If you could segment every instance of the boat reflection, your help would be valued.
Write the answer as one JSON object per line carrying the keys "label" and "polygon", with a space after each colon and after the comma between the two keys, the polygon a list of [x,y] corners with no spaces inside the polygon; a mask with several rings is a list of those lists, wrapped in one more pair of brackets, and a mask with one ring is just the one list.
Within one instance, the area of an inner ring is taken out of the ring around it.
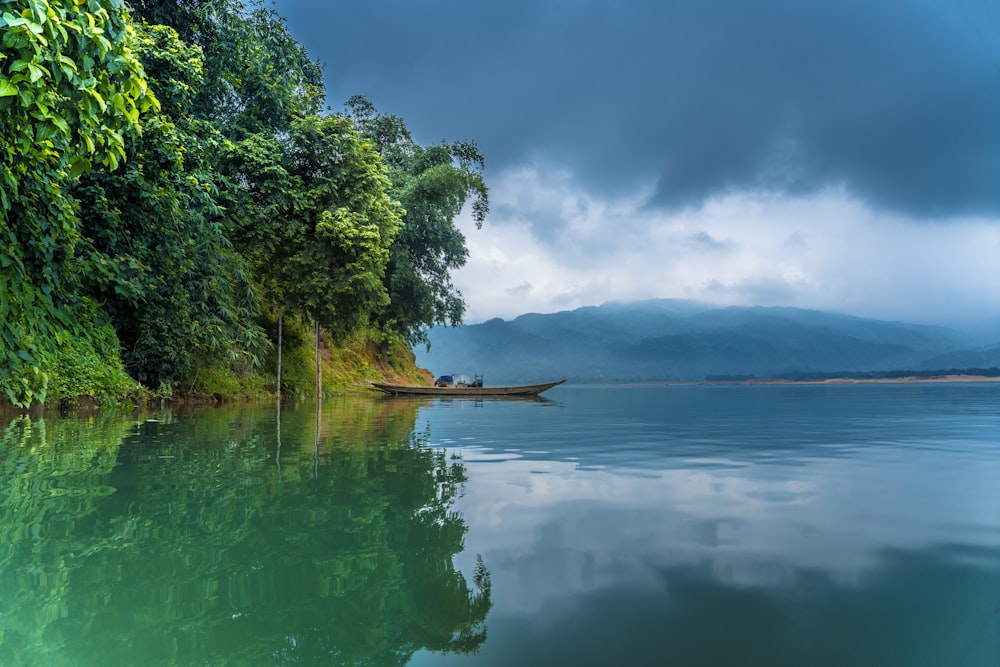
{"label": "boat reflection", "polygon": [[462,396],[432,397],[413,395],[396,395],[386,394],[379,397],[379,403],[396,404],[406,404],[427,407],[435,405],[463,405],[468,404],[480,407],[492,403],[504,403],[517,402],[556,405],[561,403],[540,395],[518,395],[487,397]]}

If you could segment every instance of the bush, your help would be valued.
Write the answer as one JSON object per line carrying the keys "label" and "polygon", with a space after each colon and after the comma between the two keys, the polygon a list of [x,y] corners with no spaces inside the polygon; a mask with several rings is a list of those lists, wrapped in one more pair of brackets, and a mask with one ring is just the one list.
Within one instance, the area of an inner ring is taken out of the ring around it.
{"label": "bush", "polygon": [[81,316],[82,325],[77,336],[67,336],[66,342],[59,346],[55,355],[43,364],[41,372],[48,379],[46,402],[55,402],[64,407],[75,405],[82,396],[90,396],[100,406],[113,406],[120,402],[136,402],[146,394],[145,389],[125,372],[121,358],[119,340],[106,316],[95,308],[91,308]]}

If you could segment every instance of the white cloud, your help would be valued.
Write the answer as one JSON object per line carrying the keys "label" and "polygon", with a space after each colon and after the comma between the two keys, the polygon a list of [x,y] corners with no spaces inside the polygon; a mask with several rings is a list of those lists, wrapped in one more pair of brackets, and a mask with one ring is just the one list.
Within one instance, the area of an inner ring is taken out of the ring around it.
{"label": "white cloud", "polygon": [[[874,445],[866,450],[869,465],[860,466],[835,458],[810,460],[810,466],[776,466],[705,459],[700,467],[676,469],[581,468],[577,461],[527,460],[515,452],[467,447],[459,449],[470,479],[457,507],[469,525],[465,552],[457,557],[463,570],[471,571],[473,554],[481,554],[491,569],[496,590],[503,590],[505,611],[538,610],[553,598],[628,581],[647,587],[658,585],[662,569],[680,564],[707,563],[718,580],[733,586],[793,586],[803,572],[823,572],[840,582],[853,582],[880,564],[880,556],[889,550],[918,551],[935,546],[925,526],[946,523],[960,507],[962,539],[986,548],[996,540],[977,527],[990,524],[991,510],[966,504],[962,493],[932,496],[920,491],[928,483],[923,472],[946,452],[935,450],[910,451],[904,455]],[[967,488],[990,489],[995,473],[992,467],[972,466],[953,473]],[[584,573],[587,563],[574,555],[591,554],[594,567],[589,577]],[[885,522],[887,516],[915,516],[921,520]],[[878,511],[874,514],[863,498],[879,498]]]}
{"label": "white cloud", "polygon": [[466,321],[472,323],[499,316],[509,318],[525,312],[551,312],[617,300],[652,298],[687,298],[725,305],[788,305],[889,319],[925,322],[971,321],[1000,311],[1000,220],[969,218],[931,224],[875,211],[838,189],[796,198],[749,193],[732,194],[711,200],[698,209],[670,212],[646,206],[651,186],[616,200],[599,199],[580,189],[566,172],[521,168],[491,178],[493,213],[481,231],[465,218],[462,223],[470,252],[469,264],[454,275],[468,305]]}

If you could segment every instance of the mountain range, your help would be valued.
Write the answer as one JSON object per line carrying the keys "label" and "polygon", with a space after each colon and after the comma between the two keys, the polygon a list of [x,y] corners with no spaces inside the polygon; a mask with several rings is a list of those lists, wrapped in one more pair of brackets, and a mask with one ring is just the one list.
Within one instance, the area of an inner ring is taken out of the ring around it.
{"label": "mountain range", "polygon": [[436,327],[430,331],[430,349],[415,349],[418,364],[438,375],[448,373],[482,374],[489,384],[532,382],[564,377],[573,382],[701,381],[708,379],[799,377],[824,374],[880,372],[904,370],[922,371],[1000,367],[1000,331],[995,332],[993,344],[984,344],[966,333],[942,327],[869,319],[820,311],[777,307],[718,307],[685,300],[663,299],[623,303],[617,302],[550,314],[526,314],[509,321],[497,319],[457,328]]}

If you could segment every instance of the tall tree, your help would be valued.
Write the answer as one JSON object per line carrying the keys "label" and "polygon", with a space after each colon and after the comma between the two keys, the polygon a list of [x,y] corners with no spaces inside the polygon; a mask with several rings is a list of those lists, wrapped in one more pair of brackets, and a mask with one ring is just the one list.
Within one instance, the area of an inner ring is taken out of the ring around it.
{"label": "tall tree", "polygon": [[286,304],[308,313],[333,334],[341,337],[367,321],[389,303],[382,280],[389,257],[389,246],[398,230],[401,210],[388,194],[390,186],[381,158],[368,142],[362,142],[350,121],[336,116],[306,118],[293,124],[288,135],[279,139],[254,135],[237,144],[227,168],[243,189],[228,207],[236,213],[233,242],[252,259],[268,294],[279,304]]}
{"label": "tall tree", "polygon": [[76,190],[82,209],[86,272],[80,278],[87,292],[97,297],[111,316],[123,346],[123,359],[132,376],[153,387],[161,383],[172,385],[191,376],[197,367],[227,359],[240,367],[254,366],[267,346],[266,334],[255,324],[257,298],[248,268],[222,231],[222,212],[215,202],[217,177],[214,167],[215,155],[228,143],[211,124],[192,115],[193,98],[202,81],[201,49],[181,42],[171,27],[139,25],[136,51],[145,66],[150,86],[162,103],[159,112],[143,115],[144,134],[127,142],[128,162],[120,174],[94,170]]}
{"label": "tall tree", "polygon": [[114,170],[125,156],[125,136],[139,130],[139,112],[156,106],[156,100],[147,90],[143,68],[133,52],[135,36],[121,0],[91,0],[86,3],[67,0],[6,0],[0,15],[0,156],[0,294],[0,388],[15,404],[27,404],[36,399],[44,400],[45,378],[40,369],[77,325],[73,314],[74,300],[70,289],[71,265],[79,238],[79,221],[75,201],[66,193],[73,181],[97,164]]}
{"label": "tall tree", "polygon": [[[324,98],[321,68],[291,36],[282,18],[272,9],[261,7],[259,2],[232,0],[135,0],[135,9],[149,21],[167,24],[176,28],[182,39],[202,47],[204,54],[204,80],[195,93],[191,114],[209,122],[228,138],[240,142],[243,147],[264,147],[267,161],[280,153],[279,144],[286,140],[293,124],[320,111]],[[238,172],[230,179],[229,174],[217,180],[222,200],[226,202],[230,213],[224,220],[226,234],[237,239],[248,235],[264,241],[271,248],[273,239],[265,232],[275,220],[265,217],[255,217],[254,207],[243,209],[255,188],[252,181],[262,176],[255,173],[249,178]],[[222,150],[215,154],[230,165],[244,161],[247,156]],[[258,246],[239,245],[249,258],[258,260],[262,255]],[[268,271],[256,272],[255,279],[266,281]],[[278,299],[280,330],[284,302]],[[256,267],[268,268],[269,264],[257,261]]]}
{"label": "tall tree", "polygon": [[487,186],[483,177],[484,159],[474,142],[462,141],[424,147],[416,143],[402,119],[398,116],[380,114],[366,98],[354,95],[346,104],[347,115],[358,127],[362,137],[370,141],[377,147],[388,167],[392,184],[391,195],[399,200],[405,210],[402,227],[392,247],[384,281],[390,302],[379,314],[380,322],[402,334],[411,344],[428,343],[427,329],[435,325],[460,325],[465,309],[465,301],[451,280],[450,272],[464,265],[468,257],[464,236],[454,222],[468,202],[477,228],[481,227],[489,210]]}

